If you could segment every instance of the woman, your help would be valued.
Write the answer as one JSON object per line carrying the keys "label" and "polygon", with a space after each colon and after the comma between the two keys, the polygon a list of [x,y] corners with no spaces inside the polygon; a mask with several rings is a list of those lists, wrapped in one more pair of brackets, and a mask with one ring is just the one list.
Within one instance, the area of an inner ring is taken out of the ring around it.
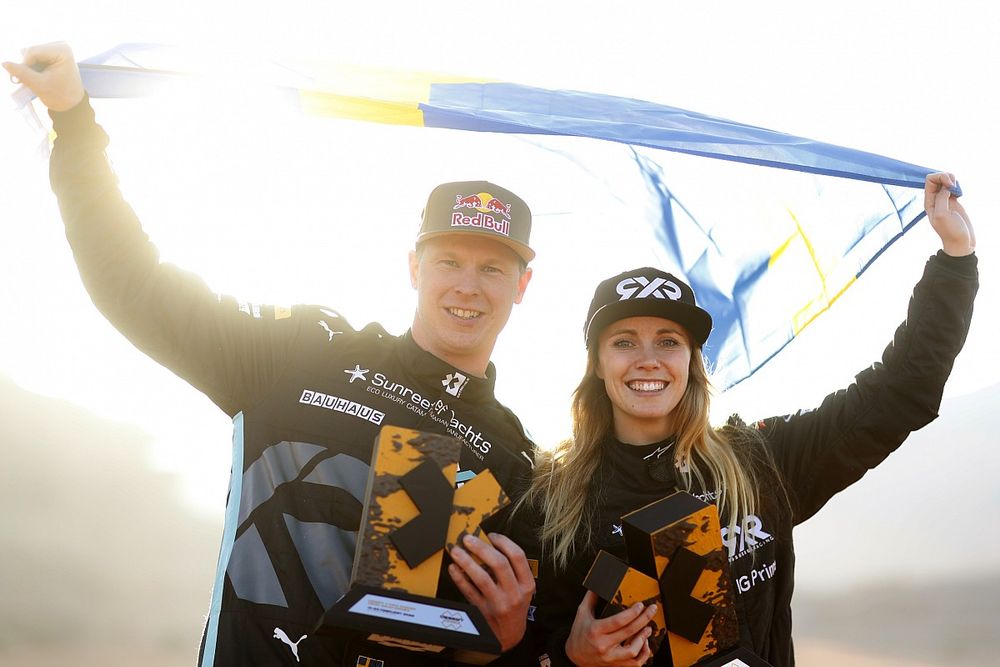
{"label": "woman", "polygon": [[[942,173],[927,176],[924,208],[944,247],[930,259],[911,299],[908,314],[881,361],[860,373],[851,387],[827,396],[819,408],[746,426],[735,417],[719,430],[708,425],[710,387],[701,351],[711,329],[711,316],[697,306],[691,288],[675,276],[648,268],[626,272],[602,282],[596,290],[584,331],[589,363],[573,399],[574,436],[538,465],[531,489],[522,503],[542,509],[539,530],[544,557],[538,584],[535,636],[548,637],[541,650],[553,664],[641,666],[651,658],[648,624],[656,610],[639,603],[609,618],[597,619],[597,597],[580,586],[599,549],[625,558],[620,516],[680,489],[718,506],[740,621],[741,644],[776,667],[793,664],[790,605],[793,583],[792,527],[813,515],[833,495],[854,482],[899,446],[909,433],[936,418],[944,384],[967,333],[978,283],[974,232],[968,217],[950,189],[956,187],[953,175]],[[669,664],[668,650],[660,650],[654,664]]]}

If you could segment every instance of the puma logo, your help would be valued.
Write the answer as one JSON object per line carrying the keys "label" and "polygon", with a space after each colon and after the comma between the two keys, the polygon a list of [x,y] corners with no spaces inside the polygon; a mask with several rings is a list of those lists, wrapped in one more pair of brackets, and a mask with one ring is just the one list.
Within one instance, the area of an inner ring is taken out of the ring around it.
{"label": "puma logo", "polygon": [[298,644],[309,635],[302,635],[297,642],[292,642],[286,633],[280,627],[275,627],[273,638],[278,639],[289,646],[297,662],[300,662],[298,652]]}
{"label": "puma logo", "polygon": [[323,320],[321,320],[317,323],[328,333],[328,340],[332,341],[334,336],[344,333],[341,331],[335,331],[330,328],[328,324]]}

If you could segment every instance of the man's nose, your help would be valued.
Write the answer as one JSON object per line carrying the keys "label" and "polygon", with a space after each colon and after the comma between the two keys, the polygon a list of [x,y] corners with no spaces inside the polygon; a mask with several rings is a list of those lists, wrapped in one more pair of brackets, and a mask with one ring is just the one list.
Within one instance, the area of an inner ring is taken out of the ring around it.
{"label": "man's nose", "polygon": [[477,268],[473,267],[463,267],[457,278],[454,288],[456,292],[467,295],[476,295],[480,293],[481,289],[481,275]]}

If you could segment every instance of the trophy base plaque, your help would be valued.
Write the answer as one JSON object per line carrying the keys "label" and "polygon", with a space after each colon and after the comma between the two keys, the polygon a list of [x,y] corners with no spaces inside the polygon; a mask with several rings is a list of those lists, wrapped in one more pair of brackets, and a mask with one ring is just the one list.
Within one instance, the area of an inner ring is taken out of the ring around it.
{"label": "trophy base plaque", "polygon": [[481,612],[472,604],[444,599],[426,597],[378,587],[359,585],[352,588],[324,614],[315,632],[319,635],[348,634],[391,647],[408,649],[471,664],[487,664],[499,656],[502,648]]}

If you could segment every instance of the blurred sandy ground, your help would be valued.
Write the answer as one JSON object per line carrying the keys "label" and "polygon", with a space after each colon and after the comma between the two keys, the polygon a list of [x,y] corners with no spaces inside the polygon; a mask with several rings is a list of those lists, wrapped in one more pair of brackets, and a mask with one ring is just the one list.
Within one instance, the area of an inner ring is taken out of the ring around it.
{"label": "blurred sandy ground", "polygon": [[796,653],[796,667],[929,667],[942,665],[942,663],[916,661],[909,659],[889,658],[882,656],[866,655],[847,648],[823,641],[813,640],[795,640]]}
{"label": "blurred sandy ground", "polygon": [[161,652],[142,647],[92,648],[56,648],[50,649],[18,647],[8,651],[0,652],[0,666],[7,667],[107,667],[130,666],[153,667],[191,667],[197,663],[197,648],[191,654],[174,654]]}

